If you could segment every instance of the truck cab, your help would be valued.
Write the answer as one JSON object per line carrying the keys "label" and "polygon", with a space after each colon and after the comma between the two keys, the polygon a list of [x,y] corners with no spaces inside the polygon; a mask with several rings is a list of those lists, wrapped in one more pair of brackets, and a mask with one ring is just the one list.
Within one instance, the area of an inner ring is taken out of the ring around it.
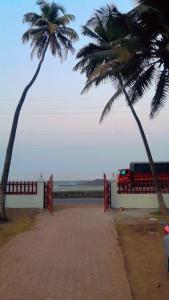
{"label": "truck cab", "polygon": [[118,178],[118,183],[125,184],[130,183],[131,179],[131,173],[130,169],[119,169],[121,170],[117,170],[119,171]]}

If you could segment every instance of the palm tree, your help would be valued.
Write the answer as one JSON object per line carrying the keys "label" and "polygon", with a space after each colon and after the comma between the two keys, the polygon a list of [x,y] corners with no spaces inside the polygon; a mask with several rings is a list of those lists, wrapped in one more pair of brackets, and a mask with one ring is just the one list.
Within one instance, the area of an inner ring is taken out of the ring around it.
{"label": "palm tree", "polygon": [[[136,54],[135,58],[142,57],[145,63],[144,68],[140,72],[138,77],[133,80],[133,97],[132,102],[133,104],[140,99],[139,94],[139,86],[143,86],[146,87],[147,83],[151,84],[152,81],[158,79],[154,96],[151,102],[151,108],[150,117],[154,118],[160,110],[165,104],[166,100],[169,90],[169,4],[168,0],[159,1],[153,0],[139,0],[137,5],[135,9],[129,12],[130,16],[137,21],[137,29],[141,32],[144,37],[144,44],[146,41],[146,48],[140,50],[139,54]],[[149,70],[152,70],[150,78],[145,75],[149,73]],[[146,91],[145,87],[142,92]],[[143,92],[141,96],[143,96]]]}
{"label": "palm tree", "polygon": [[31,41],[31,45],[32,49],[31,55],[37,55],[38,59],[40,60],[34,76],[24,89],[15,111],[12,126],[8,143],[1,181],[1,188],[0,199],[1,213],[3,218],[7,219],[5,207],[5,189],[7,184],[10,167],[12,156],[13,149],[16,133],[18,122],[21,110],[27,94],[29,90],[35,81],[39,73],[47,51],[49,49],[54,56],[58,55],[61,60],[66,58],[68,51],[75,52],[72,43],[78,39],[77,33],[73,29],[68,26],[70,22],[74,20],[74,16],[70,14],[66,14],[64,7],[54,2],[50,3],[46,1],[42,0],[37,2],[40,8],[41,14],[33,13],[28,13],[24,15],[23,21],[29,23],[30,27],[23,35],[22,39],[24,43]]}
{"label": "palm tree", "polygon": [[[87,91],[93,84],[98,85],[102,82],[108,79],[117,83],[118,87],[117,91],[106,105],[101,116],[101,121],[110,110],[112,105],[116,98],[120,96],[123,93],[124,94],[128,105],[138,126],[145,148],[150,165],[156,189],[157,196],[160,208],[163,214],[167,212],[166,207],[161,192],[150,149],[141,123],[133,107],[132,103],[136,98],[137,94],[135,92],[135,97],[131,94],[129,89],[133,78],[133,69],[136,76],[144,67],[145,62],[135,57],[138,49],[142,47],[140,43],[140,37],[135,36],[138,30],[137,22],[127,14],[121,14],[114,5],[112,6],[107,5],[107,6],[96,11],[95,15],[91,18],[83,28],[83,34],[93,39],[96,43],[90,43],[78,52],[77,57],[80,61],[76,65],[74,69],[77,70],[81,69],[81,73],[85,73],[87,77],[87,81],[82,92]],[[145,86],[143,86],[140,93],[144,90]],[[151,77],[151,70],[149,77]]]}

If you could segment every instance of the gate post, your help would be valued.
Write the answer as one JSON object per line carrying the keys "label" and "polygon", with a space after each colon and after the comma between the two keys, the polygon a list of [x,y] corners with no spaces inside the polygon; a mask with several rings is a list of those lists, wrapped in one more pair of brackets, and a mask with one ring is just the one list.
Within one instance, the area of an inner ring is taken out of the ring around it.
{"label": "gate post", "polygon": [[110,206],[110,183],[106,177],[106,174],[104,174],[104,213]]}
{"label": "gate post", "polygon": [[49,211],[51,214],[53,211],[53,175],[51,175],[45,186],[45,206]]}

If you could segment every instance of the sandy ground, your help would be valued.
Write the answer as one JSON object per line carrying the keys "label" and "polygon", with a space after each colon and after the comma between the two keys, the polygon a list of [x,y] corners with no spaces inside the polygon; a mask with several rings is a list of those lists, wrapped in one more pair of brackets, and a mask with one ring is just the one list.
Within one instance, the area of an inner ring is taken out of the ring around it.
{"label": "sandy ground", "polygon": [[[163,216],[157,214],[153,215],[149,213],[153,210],[146,210],[135,209],[131,210],[126,210],[121,213],[118,210],[114,211],[110,211],[107,213],[111,214],[116,222],[117,229],[119,234],[119,240],[123,253],[133,298],[133,300],[169,300],[169,274],[167,271],[167,263],[163,247],[163,223],[164,221],[168,222],[168,216],[163,217]],[[151,221],[151,218],[156,219],[156,221]]]}
{"label": "sandy ground", "polygon": [[84,206],[61,207],[51,216],[47,213],[39,214],[36,226],[33,230],[24,233],[12,240],[1,249],[0,254],[0,298],[6,300],[107,300],[126,300],[131,299],[130,291],[123,260],[112,218],[108,214],[104,214],[102,206],[89,206]]}

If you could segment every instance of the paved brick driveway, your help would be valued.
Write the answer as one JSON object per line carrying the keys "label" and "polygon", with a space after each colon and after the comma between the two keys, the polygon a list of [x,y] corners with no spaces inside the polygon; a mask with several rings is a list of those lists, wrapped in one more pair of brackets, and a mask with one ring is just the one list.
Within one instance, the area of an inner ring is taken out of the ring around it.
{"label": "paved brick driveway", "polygon": [[113,223],[108,214],[104,214],[102,207],[96,206],[75,206],[70,207],[62,207],[51,216],[46,213],[40,215],[34,230],[25,233],[14,239],[4,246],[0,252],[0,299],[7,300],[111,300],[126,300],[131,299],[129,287],[125,271],[122,257]]}

